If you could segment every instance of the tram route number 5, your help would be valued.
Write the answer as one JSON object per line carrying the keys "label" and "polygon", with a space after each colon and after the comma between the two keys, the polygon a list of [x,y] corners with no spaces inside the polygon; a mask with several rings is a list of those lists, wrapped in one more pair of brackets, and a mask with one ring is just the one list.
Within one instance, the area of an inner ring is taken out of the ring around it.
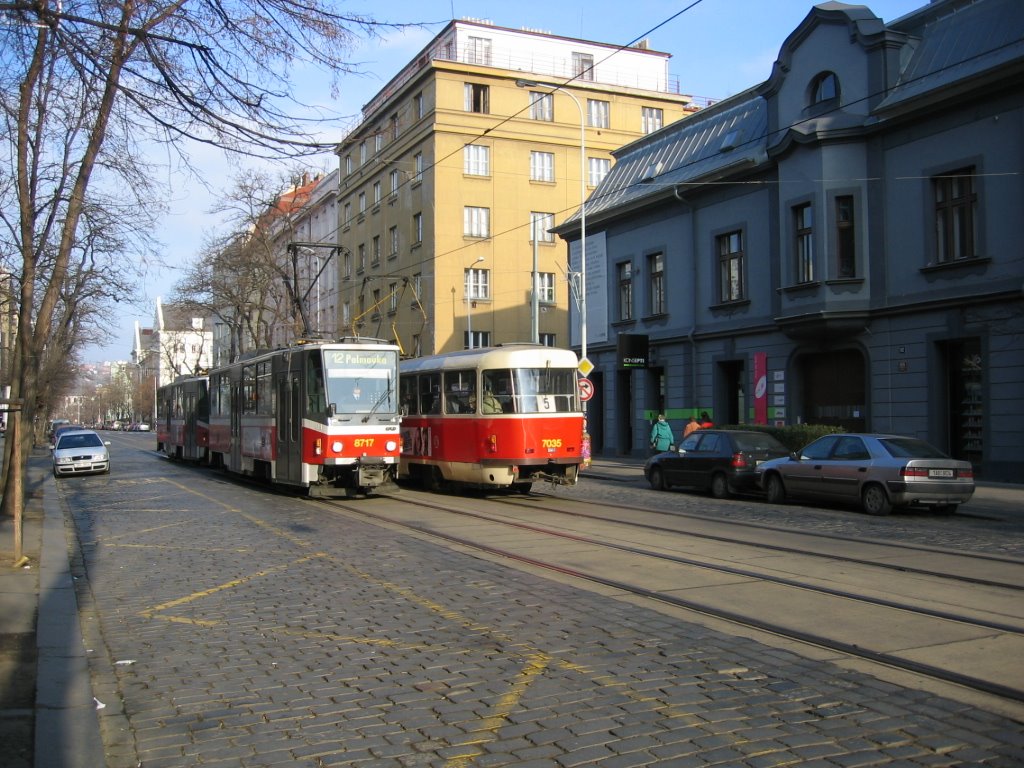
{"label": "tram route number 5", "polygon": [[579,394],[582,401],[588,401],[594,396],[594,385],[592,381],[586,378],[580,378],[578,381]]}

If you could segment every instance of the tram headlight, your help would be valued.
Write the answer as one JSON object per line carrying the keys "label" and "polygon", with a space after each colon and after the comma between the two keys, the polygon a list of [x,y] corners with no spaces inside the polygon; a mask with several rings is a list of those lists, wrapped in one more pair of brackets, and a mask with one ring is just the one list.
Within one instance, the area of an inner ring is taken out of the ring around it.
{"label": "tram headlight", "polygon": [[398,446],[398,441],[390,440],[386,442],[386,450],[389,452],[393,452],[397,450]]}
{"label": "tram headlight", "polygon": [[322,447],[322,440],[318,437],[315,442],[315,450],[314,448],[315,455],[319,456],[323,454]]}
{"label": "tram headlight", "polygon": [[340,453],[344,450],[344,445],[342,441],[336,440],[331,444],[331,448],[334,453]]}

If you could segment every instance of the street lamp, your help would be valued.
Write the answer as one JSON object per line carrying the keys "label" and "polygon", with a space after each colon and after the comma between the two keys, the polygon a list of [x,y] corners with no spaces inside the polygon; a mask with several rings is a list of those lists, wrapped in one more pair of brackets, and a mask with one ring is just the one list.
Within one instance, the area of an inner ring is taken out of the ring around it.
{"label": "street lamp", "polygon": [[472,271],[476,264],[484,261],[485,256],[478,256],[469,268],[470,272],[466,277],[465,286],[467,306],[467,326],[468,348],[474,349],[471,319],[472,313],[473,294],[472,285]]}
{"label": "street lamp", "polygon": [[529,80],[517,79],[516,86],[522,88],[538,87],[549,88],[551,92],[558,91],[571,98],[579,111],[580,119],[580,194],[581,198],[580,213],[580,262],[579,303],[580,321],[581,359],[587,359],[587,301],[586,278],[586,212],[585,208],[586,196],[586,155],[585,132],[585,113],[579,100],[574,94],[558,85],[544,84]]}

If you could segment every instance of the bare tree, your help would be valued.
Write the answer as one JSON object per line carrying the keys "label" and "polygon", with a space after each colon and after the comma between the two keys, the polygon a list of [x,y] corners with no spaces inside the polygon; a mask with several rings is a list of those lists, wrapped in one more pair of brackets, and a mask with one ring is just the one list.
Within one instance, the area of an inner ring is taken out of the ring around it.
{"label": "bare tree", "polygon": [[[289,182],[258,170],[244,170],[235,175],[232,185],[222,193],[213,212],[225,218],[226,234],[209,238],[206,247],[175,287],[174,301],[195,307],[219,319],[231,330],[230,361],[243,352],[272,346],[274,329],[288,328],[292,338],[308,333],[309,323],[301,287],[296,251],[287,247],[294,238],[292,220],[295,212],[303,207],[316,180],[310,181],[308,172],[291,173]],[[288,191],[280,191],[287,183]]]}
{"label": "bare tree", "polygon": [[112,190],[145,204],[149,183],[142,151],[156,141],[180,150],[187,163],[184,141],[193,140],[260,156],[315,153],[326,149],[310,139],[310,126],[290,115],[295,105],[287,85],[293,61],[299,56],[339,78],[354,68],[345,58],[357,34],[373,36],[381,27],[371,19],[337,12],[337,4],[320,0],[114,0],[0,1],[0,108],[3,112],[8,162],[0,164],[0,206],[8,246],[3,249],[17,280],[18,323],[12,374],[12,397],[22,401],[24,410],[8,430],[13,445],[5,469],[4,512],[17,516],[15,552],[19,560],[24,467],[32,437],[24,427],[36,417],[39,363],[49,343],[81,229],[97,189]]}

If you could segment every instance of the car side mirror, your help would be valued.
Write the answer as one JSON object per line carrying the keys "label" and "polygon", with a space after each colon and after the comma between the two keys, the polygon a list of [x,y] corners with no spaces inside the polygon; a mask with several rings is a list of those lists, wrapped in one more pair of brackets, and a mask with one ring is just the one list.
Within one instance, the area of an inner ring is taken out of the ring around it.
{"label": "car side mirror", "polygon": [[789,458],[792,461],[800,461],[801,459],[799,452],[791,452]]}
{"label": "car side mirror", "polygon": [[109,446],[111,445],[111,441],[105,441],[104,444],[105,446]]}

